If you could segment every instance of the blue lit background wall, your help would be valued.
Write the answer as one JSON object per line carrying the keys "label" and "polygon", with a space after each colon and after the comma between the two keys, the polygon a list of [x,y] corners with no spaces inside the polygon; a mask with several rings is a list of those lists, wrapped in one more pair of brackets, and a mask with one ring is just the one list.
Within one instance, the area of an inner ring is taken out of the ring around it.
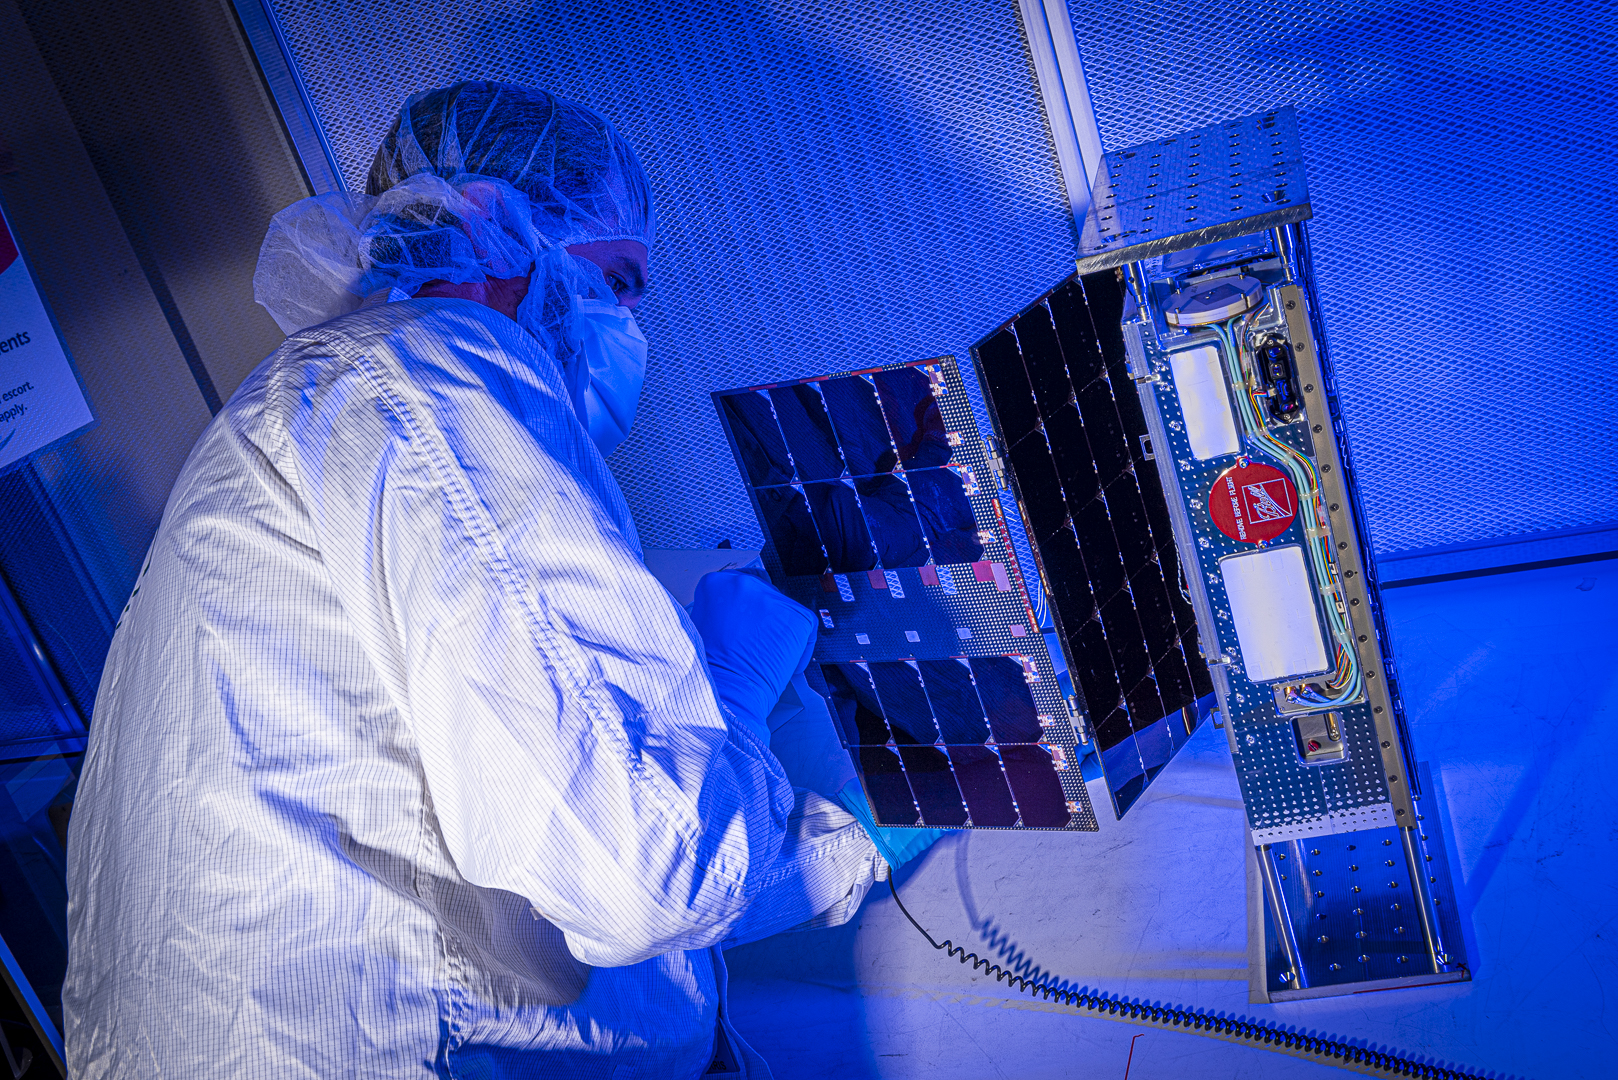
{"label": "blue lit background wall", "polygon": [[618,124],[648,165],[661,217],[652,291],[637,312],[652,344],[651,370],[633,436],[612,461],[648,544],[658,546],[757,545],[760,535],[709,399],[712,389],[953,352],[964,358],[970,344],[1068,271],[1072,248],[1061,184],[1014,3],[998,0],[802,4],[718,3],[353,3],[346,0],[282,0],[275,6],[349,185],[358,190],[379,139],[407,92],[471,76],[528,82],[595,105]]}
{"label": "blue lit background wall", "polygon": [[1618,234],[1618,203],[1611,198],[1618,74],[1618,7],[1597,3],[1389,2],[1280,3],[1276,0],[1068,0],[1105,147],[1112,150],[1284,103],[1297,105],[1316,217],[1311,226],[1318,280],[1372,531],[1382,552],[1618,520],[1618,397],[1611,390],[1618,351],[1600,313],[1611,293]]}
{"label": "blue lit background wall", "polygon": [[[350,186],[358,186],[379,137],[406,92],[468,76],[528,81],[595,104],[617,122],[648,161],[665,226],[655,258],[656,289],[642,309],[654,364],[635,433],[613,462],[651,545],[757,544],[758,534],[706,397],[709,389],[949,352],[957,353],[1066,273],[1072,249],[1059,180],[1014,0],[847,3],[424,3],[276,0],[276,8]],[[1317,267],[1372,529],[1382,553],[1618,519],[1618,405],[1608,388],[1615,350],[1588,307],[1605,301],[1618,215],[1605,193],[1616,79],[1613,14],[1588,5],[1426,4],[1069,0],[1106,146],[1112,149],[1285,102],[1299,105],[1316,209]]]}

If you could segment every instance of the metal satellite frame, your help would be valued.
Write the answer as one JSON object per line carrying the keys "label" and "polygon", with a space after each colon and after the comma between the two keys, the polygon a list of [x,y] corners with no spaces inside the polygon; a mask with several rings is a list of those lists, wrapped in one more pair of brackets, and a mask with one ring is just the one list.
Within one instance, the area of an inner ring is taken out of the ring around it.
{"label": "metal satellite frame", "polygon": [[[764,561],[778,587],[820,615],[821,631],[806,680],[826,702],[879,824],[903,827],[1095,830],[1082,764],[1094,754],[1117,817],[1122,817],[1211,714],[1232,747],[1250,826],[1249,895],[1254,1000],[1274,1000],[1469,979],[1440,822],[1423,802],[1316,300],[1304,223],[1312,214],[1293,110],[1279,109],[1103,156],[1074,273],[972,348],[994,435],[981,437],[952,356],[714,392],[713,399],[766,538]],[[1035,563],[1022,566],[997,495],[1013,494]]]}
{"label": "metal satellite frame", "polygon": [[[1304,224],[1312,215],[1294,110],[1285,107],[1104,155],[1082,232],[1076,272],[973,348],[995,431],[990,453],[1002,461],[1026,521],[1061,639],[1112,635],[1107,606],[1068,577],[1098,502],[1117,521],[1109,486],[1092,496],[1093,479],[1081,471],[1072,482],[1058,468],[1066,517],[1054,525],[1048,463],[1083,457],[1064,447],[1095,427],[1085,407],[1084,378],[1107,382],[1127,419],[1126,397],[1137,399],[1146,437],[1130,491],[1156,487],[1168,509],[1173,545],[1185,570],[1178,584],[1192,609],[1248,814],[1251,994],[1261,1002],[1469,979],[1440,817],[1417,769],[1329,358]],[[1101,680],[1087,694],[1087,719],[1120,817],[1128,804],[1120,796],[1139,773],[1128,691],[1115,709],[1111,684]],[[1041,392],[1057,367],[1066,368],[1077,400]],[[1056,421],[1059,409],[1075,405],[1085,421],[1082,434]]]}

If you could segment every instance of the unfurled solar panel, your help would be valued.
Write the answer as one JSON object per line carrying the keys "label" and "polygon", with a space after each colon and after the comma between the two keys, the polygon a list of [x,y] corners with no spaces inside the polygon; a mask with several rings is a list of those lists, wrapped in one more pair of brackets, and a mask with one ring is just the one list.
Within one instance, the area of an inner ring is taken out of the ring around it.
{"label": "unfurled solar panel", "polygon": [[1212,683],[1198,648],[1195,617],[1183,587],[1167,506],[1150,453],[1146,422],[1126,368],[1120,321],[1125,291],[1111,271],[1068,280],[973,349],[1006,466],[1044,579],[1059,637],[1095,738],[1116,811],[1121,816],[1185,741],[1211,703]]}
{"label": "unfurled solar panel", "polygon": [[819,614],[821,629],[807,679],[826,699],[879,823],[897,827],[1093,829],[1097,826],[1078,765],[1087,751],[1073,720],[1077,701],[1066,695],[1028,598],[989,479],[993,474],[952,357],[775,385],[716,392],[713,396],[767,539],[765,560],[778,587]]}

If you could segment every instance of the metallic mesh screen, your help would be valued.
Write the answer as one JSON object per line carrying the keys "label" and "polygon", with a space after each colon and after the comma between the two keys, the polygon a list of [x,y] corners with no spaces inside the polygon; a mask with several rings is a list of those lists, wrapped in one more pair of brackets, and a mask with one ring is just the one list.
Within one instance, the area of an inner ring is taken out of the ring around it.
{"label": "metallic mesh screen", "polygon": [[530,82],[599,107],[633,142],[652,177],[660,219],[651,293],[637,312],[651,344],[651,369],[633,435],[612,460],[648,545],[702,547],[726,538],[750,547],[762,539],[707,392],[822,372],[956,353],[965,362],[968,346],[1070,270],[1072,246],[1060,179],[1012,0],[937,0],[823,4],[695,3],[389,3],[346,0],[277,0],[277,12],[350,187],[359,188],[375,147],[406,93],[464,77]]}
{"label": "metallic mesh screen", "polygon": [[1297,105],[1314,209],[1315,264],[1367,512],[1381,552],[1618,519],[1618,397],[1610,390],[1618,348],[1598,319],[1612,288],[1618,205],[1610,196],[1618,77],[1618,18],[1612,5],[1562,2],[1526,6],[1495,0],[1417,4],[1366,2],[1294,5],[1262,0],[1210,4],[1188,0],[1068,0],[1104,143],[1109,151],[1281,104]]}

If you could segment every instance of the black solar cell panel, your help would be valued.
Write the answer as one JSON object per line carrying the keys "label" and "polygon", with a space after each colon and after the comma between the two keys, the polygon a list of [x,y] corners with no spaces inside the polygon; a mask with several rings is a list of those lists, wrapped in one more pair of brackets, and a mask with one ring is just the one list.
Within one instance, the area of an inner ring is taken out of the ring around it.
{"label": "black solar cell panel", "polygon": [[[1197,650],[1194,612],[1184,597],[1167,505],[1149,448],[1144,414],[1129,375],[1120,323],[1125,295],[1111,272],[1065,282],[975,348],[981,383],[1004,448],[1006,466],[1037,557],[1076,690],[1089,718],[1117,811],[1122,814],[1185,738],[1181,710],[1212,692],[1206,665]],[[1001,754],[1026,825],[1040,815],[1033,807],[1046,805],[1034,780],[1024,799],[1017,777],[1030,759],[1003,748]]]}

